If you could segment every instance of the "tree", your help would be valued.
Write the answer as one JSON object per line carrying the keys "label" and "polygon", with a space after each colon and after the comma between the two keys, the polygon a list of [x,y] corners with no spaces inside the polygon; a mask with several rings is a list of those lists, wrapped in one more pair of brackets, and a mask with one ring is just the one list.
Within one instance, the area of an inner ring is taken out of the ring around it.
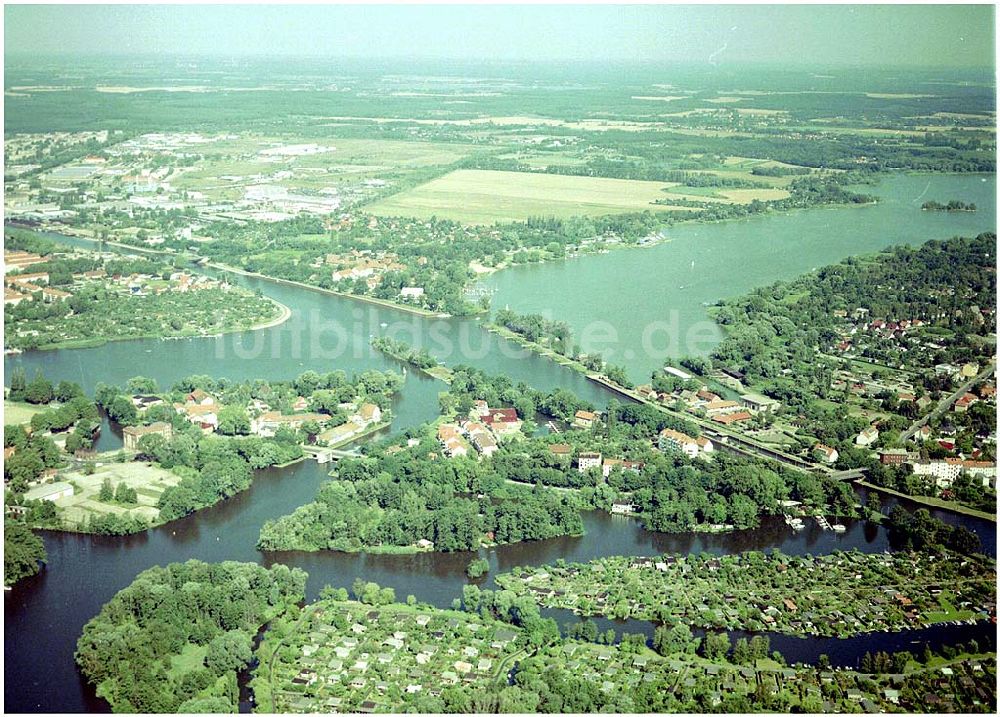
{"label": "tree", "polygon": [[205,666],[216,675],[221,675],[227,672],[240,670],[252,660],[251,640],[248,635],[238,630],[231,630],[217,636],[209,642],[204,659]]}
{"label": "tree", "polygon": [[35,404],[46,404],[51,402],[54,398],[54,389],[52,383],[46,379],[39,370],[34,378],[25,388],[23,397],[25,401]]}
{"label": "tree", "polygon": [[59,401],[65,403],[75,398],[85,396],[82,388],[76,383],[64,380],[59,382],[55,390],[55,398]]}
{"label": "tree", "polygon": [[27,384],[26,374],[23,367],[18,366],[13,371],[11,377],[11,382],[9,396],[10,400],[15,401],[21,401],[25,400],[25,395]]}
{"label": "tree", "polygon": [[245,435],[250,433],[250,420],[245,409],[239,406],[225,406],[218,413],[219,422],[217,430],[221,435]]}
{"label": "tree", "polygon": [[692,643],[692,634],[690,629],[685,623],[677,623],[671,627],[661,626],[654,631],[653,648],[663,656],[687,652]]}
{"label": "tree", "polygon": [[159,389],[155,379],[141,376],[136,376],[127,380],[126,387],[127,391],[134,394],[153,394]]}
{"label": "tree", "polygon": [[40,569],[40,563],[44,563],[47,558],[46,550],[41,539],[25,526],[9,519],[4,522],[4,585],[9,586],[13,585],[21,579],[38,573]]}
{"label": "tree", "polygon": [[728,634],[724,632],[719,633],[708,631],[705,636],[703,650],[703,654],[707,659],[717,661],[724,660],[730,649],[730,639]]}
{"label": "tree", "polygon": [[98,500],[104,502],[111,502],[114,498],[114,491],[109,477],[105,477],[102,482],[100,490],[99,489]]}
{"label": "tree", "polygon": [[120,482],[115,489],[114,500],[119,503],[126,504],[130,504],[134,505],[138,503],[138,498],[137,491],[124,482]]}

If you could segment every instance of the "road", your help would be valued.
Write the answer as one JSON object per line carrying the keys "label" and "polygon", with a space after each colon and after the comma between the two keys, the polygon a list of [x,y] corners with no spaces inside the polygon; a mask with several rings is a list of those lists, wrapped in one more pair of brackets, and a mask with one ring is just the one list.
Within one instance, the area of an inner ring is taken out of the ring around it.
{"label": "road", "polygon": [[989,365],[955,391],[939,401],[938,405],[926,416],[916,421],[900,436],[901,442],[909,441],[917,430],[950,409],[953,404],[972,387],[988,378],[996,370],[995,358]]}

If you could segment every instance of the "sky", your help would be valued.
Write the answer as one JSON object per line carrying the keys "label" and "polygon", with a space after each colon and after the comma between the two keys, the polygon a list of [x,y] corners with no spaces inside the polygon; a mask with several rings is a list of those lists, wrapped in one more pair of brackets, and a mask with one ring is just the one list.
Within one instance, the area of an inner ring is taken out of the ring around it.
{"label": "sky", "polygon": [[994,63],[994,8],[990,5],[781,5],[777,6],[641,5],[389,6],[143,5],[6,5],[4,9],[5,55],[52,54],[88,55],[145,53],[236,57],[261,56],[370,57],[426,59],[492,59],[508,61],[575,61],[710,62],[722,65],[751,62],[823,65],[887,65],[957,67],[991,67]]}

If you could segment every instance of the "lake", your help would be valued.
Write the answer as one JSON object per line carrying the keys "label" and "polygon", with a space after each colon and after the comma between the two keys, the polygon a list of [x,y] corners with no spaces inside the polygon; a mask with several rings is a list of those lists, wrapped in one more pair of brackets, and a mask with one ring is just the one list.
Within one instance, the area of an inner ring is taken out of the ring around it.
{"label": "lake", "polygon": [[[812,210],[737,222],[673,227],[667,244],[577,259],[560,264],[512,269],[489,278],[498,287],[494,308],[507,303],[521,311],[550,308],[577,328],[589,314],[615,323],[623,346],[641,338],[641,324],[676,310],[683,328],[706,320],[703,304],[846,257],[892,244],[990,230],[995,222],[994,178],[901,176],[888,179],[877,189],[886,199],[874,207]],[[445,608],[460,595],[470,554],[358,555],[335,553],[260,553],[254,548],[261,524],[311,500],[328,469],[311,461],[259,472],[251,488],[221,504],[142,535],[118,538],[44,532],[49,559],[46,569],[5,594],[5,705],[9,711],[102,711],[108,708],[83,681],[73,663],[75,644],[85,622],[139,572],[151,566],[189,559],[282,562],[309,571],[308,594],[313,599],[325,584],[348,587],[357,575]],[[480,330],[474,320],[422,318],[330,295],[248,277],[235,279],[293,308],[293,316],[283,326],[214,338],[115,342],[91,349],[29,353],[5,358],[5,371],[22,365],[30,376],[39,368],[52,380],[77,380],[90,392],[98,382],[121,383],[135,375],[154,377],[163,388],[193,373],[239,380],[251,378],[289,379],[306,370],[401,370],[398,363],[373,351],[368,343],[373,334],[423,342],[450,365],[466,362],[493,373],[505,373],[545,391],[560,385],[603,407],[611,395],[580,375],[522,351]],[[821,530],[813,522],[797,534],[778,520],[767,519],[759,529],[720,535],[666,535],[644,531],[636,520],[591,513],[585,515],[586,535],[496,548],[487,552],[492,571],[483,584],[488,587],[497,571],[562,559],[581,561],[605,555],[711,551],[716,553],[775,548],[791,553],[822,553],[836,549],[885,550],[889,546],[883,529],[854,520],[843,535]],[[410,371],[394,407],[393,432],[435,418],[442,384]],[[975,201],[983,209],[977,214],[934,214],[908,210],[926,199]],[[988,553],[995,555],[995,524],[937,511],[935,515],[977,531]],[[877,635],[839,647],[839,665],[857,659]],[[630,360],[629,369],[639,379],[661,364],[641,355]],[[104,423],[101,448],[112,448],[120,441],[115,427]],[[962,628],[941,627],[933,639],[964,641]],[[800,656],[831,648],[815,645],[795,651]],[[609,282],[606,276],[627,276],[625,282]],[[90,248],[89,242],[60,238]]]}
{"label": "lake", "polygon": [[[913,175],[888,176],[878,185],[853,188],[879,197],[876,205],[809,209],[711,224],[681,224],[665,230],[666,242],[652,246],[587,255],[561,262],[516,266],[489,276],[483,283],[494,290],[493,309],[507,307],[519,313],[538,313],[568,322],[582,350],[602,352],[610,363],[624,365],[635,383],[647,382],[651,373],[675,356],[709,353],[723,337],[719,327],[707,317],[706,307],[720,299],[731,298],[778,280],[788,280],[853,255],[873,252],[895,244],[919,244],[925,241],[996,230],[996,175]],[[930,212],[919,209],[922,203],[934,198],[947,201],[954,198],[977,204],[977,212]]]}

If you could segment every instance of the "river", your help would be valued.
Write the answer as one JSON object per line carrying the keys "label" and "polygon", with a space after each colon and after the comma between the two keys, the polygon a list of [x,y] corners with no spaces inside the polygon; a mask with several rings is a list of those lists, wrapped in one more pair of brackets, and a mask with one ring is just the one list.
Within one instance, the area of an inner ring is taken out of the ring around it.
{"label": "river", "polygon": [[[394,588],[400,599],[409,594],[443,607],[460,595],[470,554],[385,556],[332,553],[261,554],[254,548],[261,524],[311,500],[327,469],[309,460],[281,470],[261,471],[250,489],[214,507],[139,536],[116,538],[44,532],[49,559],[45,570],[5,594],[5,705],[9,711],[102,711],[108,708],[83,681],[73,663],[74,646],[84,623],[139,572],[151,566],[189,559],[281,562],[308,570],[310,599],[326,584],[348,587],[357,575]],[[704,320],[702,303],[888,244],[993,229],[995,200],[982,198],[980,183],[993,192],[994,178],[958,177],[893,177],[878,189],[892,198],[874,207],[813,210],[745,221],[673,228],[669,244],[502,273],[490,278],[512,295],[539,302],[550,298],[553,314],[577,322],[592,302],[597,316],[610,316],[630,342],[638,323],[658,314],[656,306],[683,307],[690,323]],[[293,308],[289,322],[270,329],[213,338],[114,342],[91,349],[27,353],[5,358],[5,371],[21,365],[31,374],[41,368],[50,379],[79,381],[89,392],[99,382],[120,383],[137,374],[155,378],[163,388],[192,373],[239,380],[250,378],[289,379],[304,371],[399,369],[399,364],[369,349],[369,336],[385,334],[425,343],[449,365],[467,363],[548,389],[562,385],[602,407],[611,396],[576,373],[524,353],[480,330],[474,320],[425,319],[339,297],[241,276],[236,280]],[[775,547],[789,553],[819,553],[841,548],[880,551],[889,547],[883,529],[851,520],[844,535],[821,531],[814,523],[797,534],[777,520],[766,520],[759,529],[721,535],[667,535],[647,532],[634,520],[592,513],[585,515],[586,535],[497,548],[488,553],[492,576],[513,566],[621,554],[653,554],[667,551],[724,553]],[[442,384],[410,371],[394,407],[393,432],[435,418]],[[904,212],[908,192],[915,198],[929,181],[933,186],[922,199],[975,201],[983,210],[975,215],[936,215]],[[863,641],[833,644],[803,640],[793,659],[835,652],[841,665],[861,657]],[[936,515],[977,531],[987,552],[995,556],[995,524],[944,512]],[[707,270],[711,285],[692,293],[676,274],[691,262]],[[101,448],[113,448],[119,439],[115,427],[104,424]],[[654,363],[644,358],[629,365],[636,377]],[[599,278],[604,275],[629,277],[625,288]],[[564,286],[555,280],[560,273],[585,278]],[[663,264],[654,272],[640,272],[653,257]],[[935,640],[950,640],[949,628],[935,628]],[[616,300],[623,293],[644,299],[637,303]],[[892,216],[910,223],[906,231],[892,224]],[[875,228],[860,217],[883,217]],[[601,292],[605,303],[595,302],[594,292]],[[954,640],[968,640],[961,628]],[[606,311],[614,299],[617,313]],[[92,245],[62,237],[68,243]]]}

